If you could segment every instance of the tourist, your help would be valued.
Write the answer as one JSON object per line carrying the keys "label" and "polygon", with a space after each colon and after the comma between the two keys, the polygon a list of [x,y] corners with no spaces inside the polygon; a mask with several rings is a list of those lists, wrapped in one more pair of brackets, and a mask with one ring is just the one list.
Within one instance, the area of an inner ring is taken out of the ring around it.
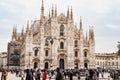
{"label": "tourist", "polygon": [[46,80],[47,76],[47,74],[46,70],[44,70],[42,75],[42,79],[45,80]]}
{"label": "tourist", "polygon": [[24,72],[22,69],[20,72],[21,80],[24,80],[24,75],[25,77]]}
{"label": "tourist", "polygon": [[80,73],[79,71],[77,76],[78,80],[80,80]]}
{"label": "tourist", "polygon": [[89,79],[87,80],[93,80],[93,73],[94,73],[92,69],[90,69],[89,72]]}
{"label": "tourist", "polygon": [[5,69],[4,69],[1,76],[1,80],[7,80],[8,74],[7,70]]}
{"label": "tourist", "polygon": [[57,73],[56,78],[55,80],[63,80],[63,77],[61,71],[60,73],[60,68],[58,68],[56,69]]}
{"label": "tourist", "polygon": [[108,80],[114,80],[109,76],[108,76]]}
{"label": "tourist", "polygon": [[85,80],[88,80],[89,77],[89,73],[87,69],[85,72]]}
{"label": "tourist", "polygon": [[64,74],[65,80],[66,78],[67,73],[65,69]]}
{"label": "tourist", "polygon": [[93,78],[94,80],[98,80],[97,77],[96,69],[93,73]]}
{"label": "tourist", "polygon": [[26,80],[33,80],[33,75],[31,70],[27,69],[26,72]]}
{"label": "tourist", "polygon": [[104,69],[101,73],[102,78],[104,78]]}
{"label": "tourist", "polygon": [[73,80],[73,74],[72,69],[69,74],[69,80]]}
{"label": "tourist", "polygon": [[35,73],[35,80],[40,80],[41,76],[41,73],[39,68]]}
{"label": "tourist", "polygon": [[99,72],[97,68],[96,72],[98,80],[99,80]]}

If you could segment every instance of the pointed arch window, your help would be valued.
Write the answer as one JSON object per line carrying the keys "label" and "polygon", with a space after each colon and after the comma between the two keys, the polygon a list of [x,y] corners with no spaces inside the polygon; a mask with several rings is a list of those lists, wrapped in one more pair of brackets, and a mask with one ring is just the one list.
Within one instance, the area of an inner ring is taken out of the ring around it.
{"label": "pointed arch window", "polygon": [[35,70],[38,66],[38,62],[34,62],[34,68]]}
{"label": "pointed arch window", "polygon": [[75,57],[78,57],[78,53],[79,52],[75,51]]}
{"label": "pointed arch window", "polygon": [[74,45],[74,47],[78,47],[78,42],[79,41],[75,40]]}
{"label": "pointed arch window", "polygon": [[64,34],[64,27],[63,23],[60,27],[60,36],[63,36]]}
{"label": "pointed arch window", "polygon": [[62,42],[60,42],[60,49],[64,49],[64,43]]}
{"label": "pointed arch window", "polygon": [[45,56],[48,56],[48,50],[45,51]]}
{"label": "pointed arch window", "polygon": [[85,50],[84,55],[84,57],[87,57],[87,52]]}
{"label": "pointed arch window", "polygon": [[49,46],[49,42],[46,40],[45,42],[45,46]]}
{"label": "pointed arch window", "polygon": [[34,54],[34,56],[37,56],[38,54],[38,49],[35,49]]}
{"label": "pointed arch window", "polygon": [[44,69],[48,69],[48,64],[49,66],[48,62],[46,62],[44,67],[46,68]]}

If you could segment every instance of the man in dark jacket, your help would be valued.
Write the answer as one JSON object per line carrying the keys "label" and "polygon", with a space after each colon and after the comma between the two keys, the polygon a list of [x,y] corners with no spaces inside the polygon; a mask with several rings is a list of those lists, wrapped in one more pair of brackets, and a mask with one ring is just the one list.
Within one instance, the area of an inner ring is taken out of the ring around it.
{"label": "man in dark jacket", "polygon": [[60,72],[60,68],[57,68],[56,72],[57,71],[56,79],[54,80],[63,80],[63,77],[61,73]]}

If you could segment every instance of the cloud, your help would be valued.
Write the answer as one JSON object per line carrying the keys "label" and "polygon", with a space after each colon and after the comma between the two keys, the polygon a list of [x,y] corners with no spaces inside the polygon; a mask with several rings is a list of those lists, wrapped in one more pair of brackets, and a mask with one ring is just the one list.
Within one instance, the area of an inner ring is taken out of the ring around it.
{"label": "cloud", "polygon": [[117,43],[120,39],[120,38],[116,36],[116,37],[111,36],[105,37],[104,36],[102,37],[96,36],[95,39],[96,39],[95,50],[96,53],[108,53],[117,52],[118,48],[117,50]]}
{"label": "cloud", "polygon": [[8,36],[3,36],[5,35],[1,36],[0,37],[3,37],[1,38],[0,39],[0,52],[3,51],[1,52],[7,51],[7,43],[10,42],[10,36],[8,39]]}
{"label": "cloud", "polygon": [[111,29],[118,29],[119,27],[119,26],[112,24],[108,24],[105,26]]}

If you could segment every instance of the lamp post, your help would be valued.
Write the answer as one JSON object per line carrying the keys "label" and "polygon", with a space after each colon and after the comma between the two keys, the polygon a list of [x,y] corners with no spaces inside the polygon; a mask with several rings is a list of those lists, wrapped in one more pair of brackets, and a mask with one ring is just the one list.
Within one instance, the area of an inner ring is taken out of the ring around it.
{"label": "lamp post", "polygon": [[31,52],[29,52],[29,70],[30,68],[30,60]]}
{"label": "lamp post", "polygon": [[[55,39],[57,38],[49,36],[46,38],[47,41],[48,39],[51,45],[51,55],[50,64],[50,68],[54,67],[53,66],[52,61],[52,46],[54,42],[54,38]],[[49,78],[49,80],[51,79],[51,75]]]}
{"label": "lamp post", "polygon": [[51,62],[50,67],[53,67],[52,60],[52,48],[53,42],[54,42],[52,37],[50,38],[51,48]]}
{"label": "lamp post", "polygon": [[46,39],[47,41],[48,39],[51,45],[51,62],[50,67],[53,67],[52,60],[52,48],[54,41],[56,38],[51,36],[48,36]]}
{"label": "lamp post", "polygon": [[31,68],[30,65],[31,67],[30,61],[31,63],[30,59],[31,55],[31,39],[29,39],[29,50],[28,54],[29,58],[29,65],[28,63],[29,69]]}

